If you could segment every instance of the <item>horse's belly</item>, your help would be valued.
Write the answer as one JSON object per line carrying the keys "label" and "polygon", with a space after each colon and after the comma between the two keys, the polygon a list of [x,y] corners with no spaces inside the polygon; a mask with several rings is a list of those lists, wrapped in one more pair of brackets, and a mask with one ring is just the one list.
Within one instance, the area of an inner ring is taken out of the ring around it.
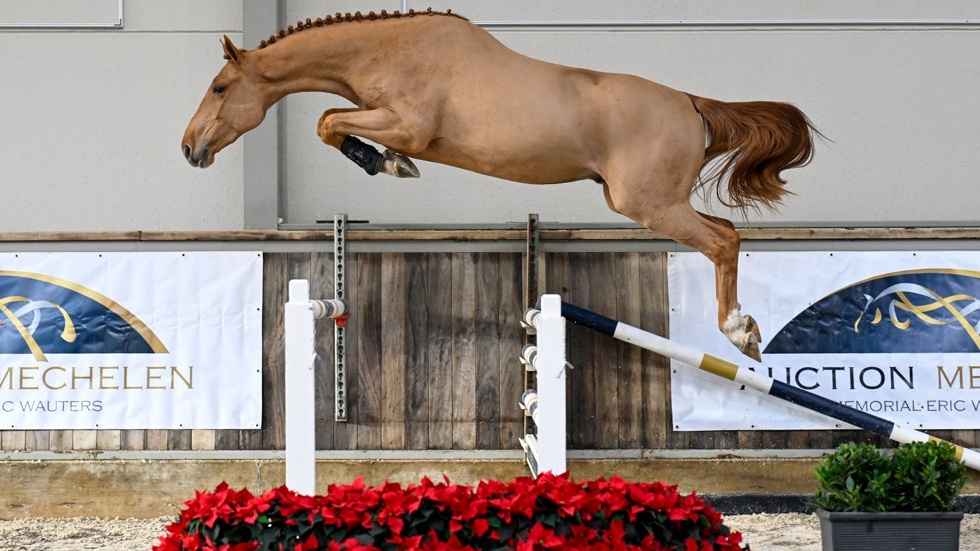
{"label": "horse's belly", "polygon": [[[488,175],[524,183],[545,184],[560,183],[596,177],[594,162],[597,152],[594,129],[595,121],[583,120],[580,113],[572,109],[563,109],[554,96],[509,90],[509,94],[500,93],[494,97],[496,101],[479,104],[483,109],[457,113],[448,118],[456,123],[443,126],[438,137],[425,153],[431,160]],[[510,102],[502,100],[510,97]]]}
{"label": "horse's belly", "polygon": [[590,167],[581,153],[572,148],[564,149],[554,144],[528,143],[522,140],[514,144],[521,147],[504,147],[478,143],[455,142],[444,138],[439,138],[418,158],[452,166],[486,175],[522,183],[537,184],[548,184],[569,182],[597,177],[595,169]]}

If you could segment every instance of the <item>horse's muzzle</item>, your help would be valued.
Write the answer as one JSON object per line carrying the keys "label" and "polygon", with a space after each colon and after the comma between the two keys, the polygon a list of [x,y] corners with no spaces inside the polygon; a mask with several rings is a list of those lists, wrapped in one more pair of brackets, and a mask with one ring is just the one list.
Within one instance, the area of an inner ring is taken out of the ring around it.
{"label": "horse's muzzle", "polygon": [[194,156],[193,149],[189,144],[184,144],[182,148],[185,159],[193,166],[206,169],[209,164],[210,148],[206,147],[202,149],[197,157]]}

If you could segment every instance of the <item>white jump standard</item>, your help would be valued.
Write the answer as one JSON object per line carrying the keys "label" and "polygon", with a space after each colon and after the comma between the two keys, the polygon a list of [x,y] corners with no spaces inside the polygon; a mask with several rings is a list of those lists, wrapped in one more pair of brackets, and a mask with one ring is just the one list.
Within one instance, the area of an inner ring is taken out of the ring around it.
{"label": "white jump standard", "polygon": [[520,442],[525,451],[527,462],[534,477],[543,472],[562,473],[566,472],[566,375],[565,344],[565,321],[561,316],[561,299],[556,295],[545,295],[540,298],[541,310],[529,310],[525,315],[522,324],[530,334],[536,334],[537,348],[528,345],[522,350],[521,359],[526,369],[537,371],[537,389],[526,391],[521,399],[521,407],[532,417],[537,428],[537,435],[527,434]]}
{"label": "white jump standard", "polygon": [[[934,440],[941,440],[919,431],[901,426],[891,421],[866,413],[766,376],[749,369],[671,341],[667,339],[574,305],[561,302],[561,315],[568,320],[623,341],[671,358],[712,374],[849,424],[889,438],[900,443]],[[974,470],[980,471],[980,453],[960,446],[955,446],[958,459]],[[539,341],[539,353],[544,355],[546,351]],[[546,295],[542,297],[542,304],[545,297],[558,295]]]}
{"label": "white jump standard", "polygon": [[288,301],[285,305],[285,441],[286,487],[303,495],[315,495],[315,363],[317,356],[315,350],[315,319],[332,318],[339,324],[345,323],[351,308],[346,299],[310,300],[309,295],[309,282],[305,280],[290,280]]}

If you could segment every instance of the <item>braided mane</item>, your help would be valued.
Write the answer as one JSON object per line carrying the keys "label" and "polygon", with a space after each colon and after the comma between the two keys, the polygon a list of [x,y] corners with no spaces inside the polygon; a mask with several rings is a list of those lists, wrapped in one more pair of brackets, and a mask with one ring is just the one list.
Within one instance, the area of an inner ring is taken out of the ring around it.
{"label": "braided mane", "polygon": [[273,44],[289,35],[308,29],[346,22],[358,22],[366,20],[372,21],[426,15],[431,16],[436,15],[457,17],[466,20],[466,18],[454,13],[449,8],[445,12],[433,11],[431,7],[424,12],[411,9],[405,14],[397,10],[391,13],[386,10],[382,10],[378,13],[371,11],[364,16],[359,10],[353,14],[349,13],[343,14],[339,12],[335,14],[313,20],[309,17],[305,21],[298,21],[295,26],[291,25],[284,29],[280,29],[277,33],[272,35],[266,40],[261,41],[257,49],[262,49]]}

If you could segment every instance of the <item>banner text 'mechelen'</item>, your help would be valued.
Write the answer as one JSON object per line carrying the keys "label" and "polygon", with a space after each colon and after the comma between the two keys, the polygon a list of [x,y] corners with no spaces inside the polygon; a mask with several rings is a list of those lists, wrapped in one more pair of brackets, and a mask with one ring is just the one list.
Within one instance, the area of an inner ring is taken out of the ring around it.
{"label": "banner text 'mechelen'", "polygon": [[28,366],[0,368],[0,390],[160,390],[193,389],[193,366],[89,366],[83,367],[39,366]]}

